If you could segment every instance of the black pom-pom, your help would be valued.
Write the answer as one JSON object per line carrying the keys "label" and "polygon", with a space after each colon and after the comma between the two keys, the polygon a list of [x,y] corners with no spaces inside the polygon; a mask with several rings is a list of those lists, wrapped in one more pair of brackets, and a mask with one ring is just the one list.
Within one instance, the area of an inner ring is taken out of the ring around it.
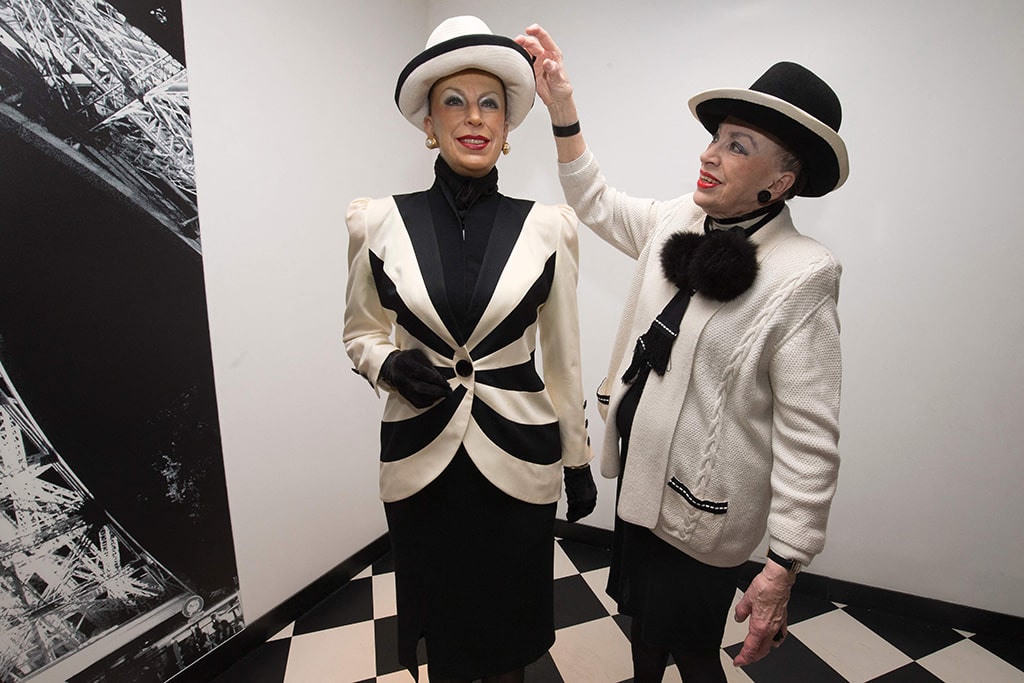
{"label": "black pom-pom", "polygon": [[748,240],[740,227],[730,230],[715,230],[705,236],[692,256],[689,263],[689,281],[693,288],[709,298],[719,301],[729,301],[740,295],[752,285],[757,274],[758,266],[756,259],[756,244]]}
{"label": "black pom-pom", "polygon": [[666,242],[660,254],[661,265],[664,276],[680,288],[687,290],[691,288],[689,277],[689,265],[693,254],[704,238],[702,234],[686,232],[672,234]]}

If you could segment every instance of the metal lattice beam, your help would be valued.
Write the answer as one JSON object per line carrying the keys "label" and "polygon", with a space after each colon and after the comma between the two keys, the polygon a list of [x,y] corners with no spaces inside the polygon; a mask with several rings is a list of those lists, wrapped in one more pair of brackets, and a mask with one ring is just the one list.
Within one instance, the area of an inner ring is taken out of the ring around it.
{"label": "metal lattice beam", "polygon": [[186,69],[153,40],[129,24],[115,8],[102,0],[0,0],[0,47],[6,47],[28,62],[64,109],[73,133],[73,142],[114,158],[100,161],[123,182],[142,191],[163,213],[172,217],[185,237],[195,240],[196,192]]}
{"label": "metal lattice beam", "polygon": [[154,607],[186,592],[184,585],[157,562],[103,510],[52,447],[20,399],[0,363],[0,680],[18,680],[60,659]]}

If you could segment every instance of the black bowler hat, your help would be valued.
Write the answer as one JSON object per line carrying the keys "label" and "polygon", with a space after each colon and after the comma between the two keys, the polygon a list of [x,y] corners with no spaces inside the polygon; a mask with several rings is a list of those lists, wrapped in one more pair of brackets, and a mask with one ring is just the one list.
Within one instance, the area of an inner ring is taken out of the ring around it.
{"label": "black bowler hat", "polygon": [[780,62],[769,68],[749,89],[729,88],[715,89],[700,93],[689,100],[689,108],[710,133],[715,133],[723,120],[731,116],[774,135],[800,159],[803,167],[807,185],[797,194],[810,197],[822,196],[841,186],[849,175],[849,162],[845,144],[838,133],[842,116],[840,101],[829,85],[805,67],[791,62]]}

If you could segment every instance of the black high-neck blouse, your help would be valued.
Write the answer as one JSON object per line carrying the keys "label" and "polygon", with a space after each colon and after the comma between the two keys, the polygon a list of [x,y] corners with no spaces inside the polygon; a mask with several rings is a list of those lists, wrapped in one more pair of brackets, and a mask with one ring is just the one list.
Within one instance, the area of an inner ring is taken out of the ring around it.
{"label": "black high-neck blouse", "polygon": [[460,327],[458,343],[463,344],[473,330],[468,328],[467,318],[469,303],[477,281],[500,201],[497,189],[498,170],[494,167],[486,176],[479,178],[466,177],[456,173],[439,155],[435,164],[435,182],[427,192],[444,274],[448,303]]}

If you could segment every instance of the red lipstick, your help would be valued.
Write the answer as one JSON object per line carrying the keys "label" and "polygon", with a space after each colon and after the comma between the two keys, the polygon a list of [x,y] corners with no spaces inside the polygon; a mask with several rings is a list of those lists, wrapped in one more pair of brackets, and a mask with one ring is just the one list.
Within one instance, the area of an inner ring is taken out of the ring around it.
{"label": "red lipstick", "polygon": [[709,189],[722,183],[721,181],[709,173],[702,170],[699,175],[697,183],[698,188],[705,189]]}
{"label": "red lipstick", "polygon": [[469,149],[478,151],[486,148],[490,141],[488,138],[481,136],[463,136],[458,138],[457,137],[458,142]]}

